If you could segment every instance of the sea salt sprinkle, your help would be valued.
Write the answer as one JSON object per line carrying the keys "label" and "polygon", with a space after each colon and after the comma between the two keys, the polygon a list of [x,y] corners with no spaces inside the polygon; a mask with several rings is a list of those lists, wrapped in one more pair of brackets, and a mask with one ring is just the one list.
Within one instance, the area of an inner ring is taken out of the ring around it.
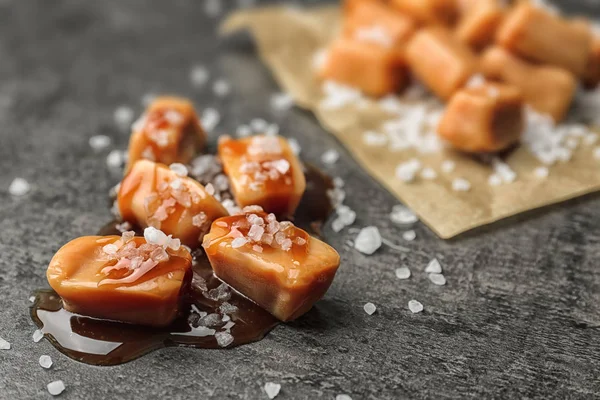
{"label": "sea salt sprinkle", "polygon": [[107,148],[111,145],[112,141],[112,140],[109,136],[103,135],[97,135],[90,137],[88,142],[91,148],[96,151],[101,151]]}
{"label": "sea salt sprinkle", "polygon": [[50,394],[54,396],[58,396],[59,395],[65,390],[65,386],[63,381],[62,380],[59,380],[51,382],[47,385],[47,389]]}
{"label": "sea salt sprinkle", "polygon": [[179,176],[184,177],[188,176],[188,170],[186,166],[180,163],[173,163],[168,167]]}
{"label": "sea salt sprinkle", "polygon": [[202,113],[201,120],[201,124],[204,129],[208,132],[212,132],[219,123],[221,119],[221,115],[216,109],[212,108],[206,108]]}
{"label": "sea salt sprinkle", "polygon": [[363,306],[364,311],[369,315],[373,315],[376,311],[377,309],[376,307],[373,303],[369,302]]}
{"label": "sea salt sprinkle", "polygon": [[324,96],[320,103],[321,107],[332,110],[341,108],[351,104],[358,105],[360,106],[365,104],[366,100],[363,95],[358,89],[331,81],[325,81],[322,86]]}
{"label": "sea salt sprinkle", "polygon": [[393,223],[401,225],[409,225],[418,222],[418,216],[408,208],[403,205],[398,204],[398,205],[393,206],[392,210],[390,214],[390,219]]}
{"label": "sea salt sprinkle", "polygon": [[31,185],[25,179],[17,177],[11,183],[8,189],[10,195],[18,197],[26,195],[30,191],[31,187]]}
{"label": "sea salt sprinkle", "polygon": [[7,350],[11,349],[11,344],[6,340],[0,337],[0,350]]}
{"label": "sea salt sprinkle", "polygon": [[290,109],[294,104],[294,100],[292,96],[287,93],[282,92],[278,93],[274,93],[270,98],[270,105],[273,110],[278,111],[286,111]]}
{"label": "sea salt sprinkle", "polygon": [[404,182],[409,183],[413,181],[421,168],[421,163],[418,159],[414,158],[398,165],[395,170],[395,174],[396,178]]}
{"label": "sea salt sprinkle", "polygon": [[113,112],[113,117],[114,121],[119,128],[124,131],[129,130],[132,123],[134,119],[134,110],[127,106],[120,106]]}
{"label": "sea salt sprinkle", "polygon": [[377,146],[375,147],[385,146],[388,142],[388,138],[386,134],[376,132],[372,131],[367,131],[362,134],[363,143],[369,146]]}
{"label": "sea salt sprinkle", "polygon": [[442,286],[446,284],[446,279],[444,276],[444,275],[437,273],[430,273],[428,277],[433,284],[440,286]]}
{"label": "sea salt sprinkle", "polygon": [[355,240],[354,247],[355,249],[364,254],[371,255],[377,251],[381,247],[382,243],[382,239],[379,231],[377,227],[373,226],[362,228]]}
{"label": "sea salt sprinkle", "polygon": [[408,303],[408,307],[410,311],[414,314],[422,312],[424,308],[422,304],[419,301],[415,300],[410,300]]}
{"label": "sea salt sprinkle", "polygon": [[441,168],[444,173],[450,173],[454,171],[456,165],[454,161],[448,160],[442,161]]}
{"label": "sea salt sprinkle", "polygon": [[124,164],[126,160],[126,155],[123,151],[119,150],[113,150],[107,155],[106,162],[106,163],[109,168],[116,169],[121,168]]}
{"label": "sea salt sprinkle", "polygon": [[416,239],[416,233],[414,230],[410,230],[405,232],[402,234],[403,239],[407,241],[412,241]]}
{"label": "sea salt sprinkle", "polygon": [[231,93],[231,84],[227,81],[223,79],[219,79],[214,82],[213,87],[213,92],[216,96],[220,97],[224,97]]}
{"label": "sea salt sprinkle", "polygon": [[400,267],[395,270],[395,274],[398,279],[403,280],[409,279],[411,275],[411,272],[409,268],[407,267]]}
{"label": "sea salt sprinkle", "polygon": [[461,192],[466,192],[470,190],[471,189],[471,185],[469,181],[463,178],[458,178],[453,180],[452,184],[452,188],[454,191]]}
{"label": "sea salt sprinkle", "polygon": [[335,399],[336,400],[352,400],[351,396],[350,396],[346,394],[338,394]]}
{"label": "sea salt sprinkle", "polygon": [[52,365],[53,363],[51,357],[47,355],[41,355],[39,359],[39,364],[42,368],[49,369]]}
{"label": "sea salt sprinkle", "polygon": [[41,330],[37,329],[39,330],[35,330],[32,336],[33,341],[36,343],[40,341],[44,336],[44,335]]}
{"label": "sea salt sprinkle", "polygon": [[534,169],[534,174],[536,178],[540,179],[544,179],[548,177],[549,175],[549,169],[546,167],[538,167]]}
{"label": "sea salt sprinkle", "polygon": [[442,272],[442,268],[440,263],[437,258],[433,258],[428,264],[425,269],[425,272],[429,274],[433,273],[437,274],[441,274]]}
{"label": "sea salt sprinkle", "polygon": [[196,65],[191,68],[189,76],[191,82],[193,86],[198,87],[203,87],[209,81],[210,74],[208,70],[205,66],[200,65]]}
{"label": "sea salt sprinkle", "polygon": [[277,383],[270,382],[266,382],[264,386],[264,389],[269,399],[274,399],[279,393],[281,389],[281,385]]}
{"label": "sea salt sprinkle", "polygon": [[204,3],[204,10],[205,14],[209,17],[214,18],[218,17],[222,12],[222,4],[221,0],[205,0]]}
{"label": "sea salt sprinkle", "polygon": [[340,154],[334,149],[329,149],[324,153],[322,154],[321,159],[322,162],[327,165],[331,165],[335,164],[338,160],[340,156]]}

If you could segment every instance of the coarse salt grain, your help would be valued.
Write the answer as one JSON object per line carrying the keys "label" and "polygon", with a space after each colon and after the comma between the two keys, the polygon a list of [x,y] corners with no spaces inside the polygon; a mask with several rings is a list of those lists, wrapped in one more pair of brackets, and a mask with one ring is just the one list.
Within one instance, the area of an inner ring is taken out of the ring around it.
{"label": "coarse salt grain", "polygon": [[190,71],[190,80],[193,86],[198,87],[202,87],[208,82],[210,75],[209,71],[206,67],[201,65],[197,65],[192,67]]}
{"label": "coarse salt grain", "polygon": [[218,17],[222,12],[222,5],[221,0],[205,0],[204,5],[204,11],[207,16],[213,18]]}
{"label": "coarse salt grain", "polygon": [[269,125],[267,121],[261,118],[255,118],[250,121],[250,126],[252,130],[256,133],[262,133],[267,129],[268,125]]}
{"label": "coarse salt grain", "polygon": [[369,315],[373,315],[375,313],[377,308],[376,307],[373,303],[369,302],[363,306],[364,311]]}
{"label": "coarse salt grain", "polygon": [[169,167],[175,174],[179,176],[184,177],[188,175],[188,170],[186,166],[180,163],[171,163]]}
{"label": "coarse salt grain", "polygon": [[379,231],[377,227],[373,226],[362,228],[355,240],[354,248],[360,252],[365,254],[370,255],[374,253],[381,247],[382,243],[382,239]]}
{"label": "coarse salt grain", "polygon": [[297,156],[301,153],[301,147],[298,141],[294,138],[288,138],[288,143],[293,153]]}
{"label": "coarse salt grain", "polygon": [[437,178],[437,172],[433,169],[429,167],[425,168],[420,172],[420,174],[421,178],[428,180],[432,180]]}
{"label": "coarse salt grain", "polygon": [[127,106],[119,106],[114,112],[113,117],[114,121],[118,127],[122,130],[128,130],[133,122],[134,117],[134,113],[133,109]]}
{"label": "coarse salt grain", "polygon": [[335,164],[338,160],[340,156],[338,152],[334,149],[330,149],[323,153],[321,157],[321,160],[324,164],[329,165]]}
{"label": "coarse salt grain", "polygon": [[105,149],[109,147],[112,143],[112,139],[108,136],[104,135],[97,135],[90,137],[88,142],[91,148],[96,151],[100,151]]}
{"label": "coarse salt grain", "polygon": [[276,111],[286,111],[290,109],[294,104],[294,99],[290,94],[281,92],[271,95],[270,102],[270,107]]}
{"label": "coarse salt grain", "polygon": [[244,246],[248,241],[249,240],[244,237],[239,237],[232,240],[231,245],[232,248],[239,248]]}
{"label": "coarse salt grain", "polygon": [[223,79],[219,79],[213,83],[213,91],[216,96],[220,97],[224,97],[228,95],[231,91],[231,86],[229,82]]}
{"label": "coarse salt grain", "polygon": [[409,309],[413,314],[422,312],[424,307],[423,306],[419,301],[415,300],[410,300],[408,303],[408,307]]}
{"label": "coarse salt grain", "polygon": [[33,341],[36,343],[40,341],[44,336],[44,335],[41,330],[37,329],[39,330],[35,330],[32,336]]}
{"label": "coarse salt grain", "polygon": [[279,125],[275,123],[270,123],[264,133],[267,136],[277,136],[279,133]]}
{"label": "coarse salt grain", "polygon": [[335,399],[336,400],[352,400],[351,396],[350,396],[346,394],[338,394]]}
{"label": "coarse salt grain", "polygon": [[120,150],[112,150],[107,156],[106,161],[107,167],[116,169],[122,167],[125,161],[125,153]]}
{"label": "coarse salt grain", "polygon": [[246,137],[251,135],[252,134],[252,130],[250,126],[246,125],[241,125],[236,128],[236,136],[241,137]]}
{"label": "coarse salt grain", "polygon": [[499,175],[494,173],[488,177],[488,184],[491,186],[498,186],[502,184],[502,179]]}
{"label": "coarse salt grain", "polygon": [[31,303],[35,302],[35,298],[36,300],[35,296],[31,296],[30,295],[29,300]]}
{"label": "coarse salt grain", "polygon": [[403,239],[407,241],[412,241],[416,239],[416,233],[414,230],[410,230],[405,232],[402,234]]}
{"label": "coarse salt grain", "polygon": [[395,274],[398,279],[405,280],[410,278],[411,274],[411,272],[409,268],[407,267],[400,267],[395,270]]}
{"label": "coarse salt grain", "polygon": [[204,129],[208,132],[212,132],[219,123],[221,119],[220,113],[216,109],[212,108],[206,108],[203,112],[201,118],[201,124]]}
{"label": "coarse salt grain", "polygon": [[429,276],[430,281],[434,284],[440,286],[442,286],[446,284],[446,279],[443,274],[437,273],[430,273]]}
{"label": "coarse salt grain", "polygon": [[8,189],[9,193],[13,196],[24,196],[30,191],[31,187],[30,185],[25,179],[17,177],[11,183]]}
{"label": "coarse salt grain", "polygon": [[404,182],[408,183],[413,181],[421,168],[421,162],[416,159],[412,159],[408,161],[397,165],[395,170],[395,174],[396,178]]}
{"label": "coarse salt grain", "polygon": [[11,344],[7,341],[4,339],[0,337],[0,350],[7,350],[11,349]]}
{"label": "coarse salt grain", "polygon": [[324,93],[324,97],[321,101],[320,106],[326,109],[338,109],[351,104],[359,105],[363,103],[365,100],[362,94],[358,89],[331,81],[325,81],[322,86],[322,89]]}
{"label": "coarse salt grain", "polygon": [[442,268],[440,262],[436,259],[438,258],[433,258],[428,264],[425,269],[425,272],[428,273],[441,274],[442,272]]}
{"label": "coarse salt grain", "polygon": [[230,333],[226,332],[217,332],[215,335],[217,342],[220,347],[226,347],[230,345],[234,340],[234,338]]}
{"label": "coarse salt grain", "polygon": [[443,162],[442,161],[441,168],[444,173],[450,173],[454,171],[456,165],[454,161],[449,160],[447,160]]}
{"label": "coarse salt grain", "polygon": [[534,174],[537,178],[542,179],[547,178],[549,175],[549,169],[546,167],[538,167],[534,169]]}
{"label": "coarse salt grain", "polygon": [[47,389],[50,394],[54,396],[58,396],[59,395],[65,390],[65,386],[62,380],[58,380],[56,381],[51,382],[47,385]]}
{"label": "coarse salt grain", "polygon": [[463,178],[458,178],[453,180],[452,184],[452,188],[454,191],[465,192],[469,191],[471,189],[471,185],[469,181]]}
{"label": "coarse salt grain", "polygon": [[369,146],[383,146],[387,144],[388,142],[388,138],[386,134],[384,134],[372,131],[367,131],[362,134],[363,143]]}
{"label": "coarse salt grain", "polygon": [[51,357],[47,355],[41,355],[39,359],[39,365],[43,368],[47,369],[51,367],[53,363]]}
{"label": "coarse salt grain", "polygon": [[398,205],[393,206],[392,210],[390,214],[390,220],[397,224],[403,225],[407,225],[412,224],[418,221],[417,215],[408,208],[402,205],[398,204]]}
{"label": "coarse salt grain", "polygon": [[264,389],[269,399],[274,399],[279,393],[281,389],[281,385],[276,383],[271,382],[267,382],[264,386]]}

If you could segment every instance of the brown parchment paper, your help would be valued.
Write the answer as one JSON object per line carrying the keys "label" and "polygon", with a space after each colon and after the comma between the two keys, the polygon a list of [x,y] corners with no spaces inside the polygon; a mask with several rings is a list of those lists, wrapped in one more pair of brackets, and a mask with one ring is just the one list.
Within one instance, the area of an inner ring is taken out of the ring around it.
{"label": "brown parchment paper", "polygon": [[[495,186],[488,185],[488,178],[493,172],[491,167],[467,156],[448,150],[433,154],[419,155],[413,150],[391,151],[384,147],[366,146],[361,137],[366,130],[375,129],[385,120],[385,113],[374,100],[363,108],[350,105],[334,110],[321,107],[320,102],[323,96],[320,84],[315,77],[312,56],[337,34],[340,22],[340,13],[338,7],[323,7],[303,10],[283,7],[271,7],[234,13],[221,26],[221,34],[228,34],[243,29],[249,29],[256,41],[259,54],[284,90],[292,96],[298,106],[311,110],[323,126],[337,137],[369,173],[416,213],[434,231],[442,238],[450,238],[471,229],[526,211],[600,190],[600,162],[594,159],[591,146],[581,145],[570,162],[551,166],[549,178],[541,179],[534,176],[533,169],[541,165],[524,147],[520,147],[504,159],[519,176],[514,183]],[[395,169],[398,164],[417,156],[426,167],[431,165],[438,173],[437,179],[405,183],[395,178]],[[457,192],[452,189],[452,180],[459,177],[467,179],[473,186],[469,192]],[[441,173],[440,166],[444,160],[453,160],[456,164],[455,170],[448,174]]]}

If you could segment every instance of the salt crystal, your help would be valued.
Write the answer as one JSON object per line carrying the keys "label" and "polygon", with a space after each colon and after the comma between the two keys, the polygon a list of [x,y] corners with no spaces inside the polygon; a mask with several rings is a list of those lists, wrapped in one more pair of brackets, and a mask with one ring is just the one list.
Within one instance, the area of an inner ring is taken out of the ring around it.
{"label": "salt crystal", "polygon": [[11,349],[11,344],[7,341],[4,339],[0,337],[0,350],[7,350]]}
{"label": "salt crystal", "polygon": [[183,185],[184,185],[182,180],[180,179],[173,179],[169,184],[170,187],[176,191],[182,189]]}
{"label": "salt crystal", "polygon": [[201,124],[204,129],[208,132],[212,132],[219,123],[221,118],[220,113],[216,109],[212,108],[206,108],[203,112],[201,118]]}
{"label": "salt crystal", "polygon": [[44,336],[44,335],[41,330],[37,329],[39,330],[35,330],[32,336],[34,342],[36,343],[40,341]]}
{"label": "salt crystal", "polygon": [[288,143],[293,153],[297,156],[301,153],[301,147],[298,141],[294,138],[288,138]]}
{"label": "salt crystal", "polygon": [[252,120],[251,119],[250,126],[255,133],[262,133],[267,129],[268,125],[267,121],[266,120],[260,118],[256,118]]}
{"label": "salt crystal", "polygon": [[549,169],[546,167],[538,167],[534,169],[534,174],[537,178],[542,179],[547,178],[549,175]]}
{"label": "salt crystal", "polygon": [[426,168],[425,168],[421,171],[420,176],[424,179],[429,180],[436,179],[437,177],[437,172],[433,169],[428,167]]}
{"label": "salt crystal", "polygon": [[276,383],[271,382],[267,382],[264,386],[264,389],[269,399],[274,399],[279,393],[281,389],[281,385]]}
{"label": "salt crystal", "polygon": [[294,100],[292,96],[287,93],[276,93],[271,95],[270,102],[270,106],[276,111],[286,111],[290,109],[294,104]]}
{"label": "salt crystal", "polygon": [[117,126],[122,130],[129,130],[134,118],[134,113],[133,109],[127,106],[120,106],[114,111],[113,118]]}
{"label": "salt crystal", "polygon": [[144,238],[148,244],[153,244],[161,246],[166,246],[170,240],[168,236],[163,232],[153,227],[147,227],[144,231]]}
{"label": "salt crystal", "polygon": [[13,196],[24,196],[30,191],[31,187],[30,185],[25,179],[16,177],[11,183],[8,189],[9,193]]}
{"label": "salt crystal", "polygon": [[231,329],[235,324],[235,322],[231,321],[227,321],[225,325],[221,328],[224,330],[229,332]]}
{"label": "salt crystal", "polygon": [[471,185],[469,181],[465,179],[461,178],[458,178],[453,180],[452,185],[452,189],[455,191],[461,191],[465,192],[470,190],[471,189]]}
{"label": "salt crystal", "polygon": [[491,186],[498,186],[502,184],[502,178],[497,174],[493,174],[488,177],[488,184]]}
{"label": "salt crystal", "polygon": [[393,39],[385,28],[379,25],[375,25],[361,27],[355,31],[354,38],[358,41],[370,43],[383,47],[387,48],[391,48],[394,44]]}
{"label": "salt crystal", "polygon": [[336,400],[352,400],[352,399],[349,395],[345,394],[338,394],[335,399]]}
{"label": "salt crystal", "polygon": [[62,380],[58,380],[56,381],[51,382],[47,385],[47,389],[50,394],[54,396],[58,396],[59,395],[65,390],[65,386]]}
{"label": "salt crystal", "polygon": [[29,300],[31,303],[35,302],[35,298],[36,300],[35,296],[31,296],[30,295]]}
{"label": "salt crystal", "polygon": [[430,281],[434,284],[440,286],[442,286],[446,284],[446,278],[440,273],[430,273],[429,276]]}
{"label": "salt crystal", "polygon": [[440,262],[436,259],[438,258],[433,258],[428,264],[425,269],[425,272],[431,274],[441,274],[442,272],[442,268]]}
{"label": "salt crystal", "polygon": [[267,136],[277,136],[279,133],[279,125],[275,124],[277,123],[272,123],[271,125],[270,123],[264,132],[264,134]]}
{"label": "salt crystal", "polygon": [[475,88],[480,87],[485,84],[485,77],[481,74],[473,74],[467,82],[465,86],[468,88]]}
{"label": "salt crystal", "polygon": [[238,311],[238,307],[234,305],[227,302],[225,302],[220,305],[219,310],[222,314],[232,314],[237,312]]}
{"label": "salt crystal", "polygon": [[276,160],[271,162],[271,166],[274,168],[280,173],[284,175],[288,172],[290,168],[290,164],[287,160],[283,159],[279,159],[281,160]]}
{"label": "salt crystal", "polygon": [[200,326],[211,327],[219,326],[221,324],[222,320],[220,315],[216,313],[212,313],[206,315],[199,320],[199,324]]}
{"label": "salt crystal", "polygon": [[201,87],[205,85],[208,81],[210,75],[208,69],[203,66],[199,65],[193,67],[190,71],[190,80],[193,86],[197,87]]}
{"label": "salt crystal", "polygon": [[596,133],[586,133],[583,140],[586,145],[591,145],[595,144],[598,140],[599,135]]}
{"label": "salt crystal", "polygon": [[402,234],[403,239],[407,241],[412,241],[416,239],[416,233],[414,230],[410,230],[405,232]]}
{"label": "salt crystal", "polygon": [[53,363],[51,357],[47,355],[41,355],[39,359],[39,365],[43,368],[47,369],[51,367]]}
{"label": "salt crystal", "polygon": [[419,301],[415,300],[410,300],[408,303],[409,310],[413,313],[420,313],[422,310],[423,312],[423,306]]}
{"label": "salt crystal", "polygon": [[213,18],[214,18],[220,15],[222,11],[222,5],[221,0],[205,0],[204,5],[204,10],[207,16]]}
{"label": "salt crystal", "polygon": [[229,82],[223,79],[218,79],[220,80],[215,81],[213,85],[213,93],[219,97],[224,97],[228,95],[231,91],[231,86]]}
{"label": "salt crystal", "polygon": [[372,315],[374,314],[376,310],[376,306],[372,303],[369,302],[364,305],[364,310],[368,315]]}
{"label": "salt crystal", "polygon": [[115,244],[110,244],[106,245],[102,248],[103,252],[109,255],[115,255],[119,249]]}
{"label": "salt crystal", "polygon": [[238,237],[240,238],[235,238],[231,243],[231,247],[234,248],[239,248],[245,245],[248,241],[249,240],[244,237]]}
{"label": "salt crystal", "polygon": [[150,104],[159,96],[154,93],[148,93],[144,95],[143,96],[141,100],[142,105],[146,107],[150,105]]}
{"label": "salt crystal", "polygon": [[230,345],[234,340],[234,338],[230,333],[226,332],[217,332],[215,335],[216,340],[220,347],[226,347]]}
{"label": "salt crystal", "polygon": [[456,165],[454,161],[449,160],[445,160],[441,165],[441,168],[443,172],[448,173],[450,173],[454,171]]}
{"label": "salt crystal", "polygon": [[186,166],[180,163],[172,163],[169,167],[176,175],[184,177],[188,175],[188,170]]}
{"label": "salt crystal", "polygon": [[492,159],[492,165],[495,172],[502,180],[505,183],[511,183],[515,181],[517,174],[511,169],[509,165],[504,162],[497,157]]}
{"label": "salt crystal", "polygon": [[383,146],[387,144],[388,142],[388,138],[386,134],[379,133],[371,131],[367,131],[362,134],[363,143],[369,146]]}
{"label": "salt crystal", "polygon": [[321,157],[321,160],[324,164],[329,165],[335,164],[338,160],[340,156],[338,152],[334,149],[330,149],[323,153]]}
{"label": "salt crystal", "polygon": [[222,319],[223,322],[227,322],[231,320],[231,317],[228,315],[224,315]]}
{"label": "salt crystal", "polygon": [[391,221],[397,224],[403,225],[407,225],[412,224],[418,221],[416,214],[406,207],[398,204],[393,207],[389,217]]}
{"label": "salt crystal", "polygon": [[112,141],[112,140],[109,136],[103,135],[96,135],[89,138],[89,144],[92,149],[96,151],[100,151],[105,149],[111,145]]}
{"label": "salt crystal", "polygon": [[125,153],[120,150],[112,150],[108,155],[107,154],[106,163],[109,168],[114,168],[114,169],[122,167],[125,161]]}
{"label": "salt crystal", "polygon": [[241,137],[246,137],[251,135],[252,133],[252,129],[247,125],[241,125],[237,127],[236,132],[236,136]]}
{"label": "salt crystal", "polygon": [[398,279],[405,280],[410,278],[411,274],[411,272],[409,268],[407,267],[400,267],[395,270],[395,274]]}
{"label": "salt crystal", "polygon": [[361,230],[355,240],[354,248],[360,252],[365,254],[370,255],[374,253],[381,247],[382,243],[382,239],[379,231],[377,227],[373,226],[369,226]]}
{"label": "salt crystal", "polygon": [[419,160],[415,159],[412,159],[408,161],[397,165],[395,170],[395,174],[396,178],[406,183],[411,182],[414,180],[417,173],[421,168],[421,164]]}
{"label": "salt crystal", "polygon": [[205,187],[206,193],[212,196],[214,196],[216,192],[214,186],[210,183],[208,183]]}

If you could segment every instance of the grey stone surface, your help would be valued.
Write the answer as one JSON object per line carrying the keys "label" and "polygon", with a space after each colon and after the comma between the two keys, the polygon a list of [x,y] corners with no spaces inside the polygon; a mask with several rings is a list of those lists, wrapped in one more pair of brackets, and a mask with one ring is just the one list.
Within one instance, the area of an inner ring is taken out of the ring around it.
{"label": "grey stone surface", "polygon": [[[117,148],[126,147],[127,133],[117,130],[111,114],[121,103],[141,111],[140,99],[147,93],[171,92],[192,97],[200,108],[214,105],[224,116],[216,132],[225,133],[256,116],[280,123],[283,134],[299,139],[305,159],[317,164],[324,149],[338,148],[343,156],[328,172],[346,180],[347,204],[358,212],[357,226],[377,225],[386,239],[401,243],[402,229],[392,225],[387,215],[396,201],[358,167],[336,141],[319,127],[311,115],[298,109],[280,115],[269,110],[268,99],[278,88],[258,60],[248,36],[216,40],[216,20],[205,17],[201,0],[152,1],[0,0],[0,286],[0,336],[12,342],[12,350],[0,351],[0,399],[50,398],[45,384],[62,378],[67,388],[61,399],[143,399],[166,398],[267,399],[263,386],[267,380],[283,384],[278,399],[332,399],[344,392],[356,399],[540,398],[545,399],[600,397],[600,345],[598,339],[600,320],[600,198],[591,196],[506,221],[450,241],[442,241],[421,224],[416,224],[417,240],[402,244],[412,250],[404,255],[385,247],[367,257],[343,246],[352,233],[335,234],[326,226],[326,237],[342,254],[342,266],[328,295],[311,312],[296,322],[279,326],[261,342],[223,352],[170,347],[118,367],[93,367],[69,360],[44,340],[36,344],[30,339],[35,328],[27,313],[31,291],[47,286],[44,268],[60,245],[77,236],[95,233],[109,218],[106,192],[120,178],[105,167],[106,152],[95,153],[87,146],[90,135],[111,135]],[[219,100],[208,91],[189,88],[188,71],[195,63],[209,66],[213,77],[226,77],[233,85],[232,95]],[[433,286],[422,271],[433,256],[440,258],[448,284],[442,287]],[[31,194],[17,199],[6,193],[11,180],[20,175],[35,185]],[[393,269],[404,265],[414,273],[408,281],[397,280]],[[55,364],[47,371],[37,364],[40,354],[50,354]],[[412,315],[407,305],[412,298],[424,303],[425,311]],[[367,301],[375,303],[378,311],[370,317],[362,308]]]}

